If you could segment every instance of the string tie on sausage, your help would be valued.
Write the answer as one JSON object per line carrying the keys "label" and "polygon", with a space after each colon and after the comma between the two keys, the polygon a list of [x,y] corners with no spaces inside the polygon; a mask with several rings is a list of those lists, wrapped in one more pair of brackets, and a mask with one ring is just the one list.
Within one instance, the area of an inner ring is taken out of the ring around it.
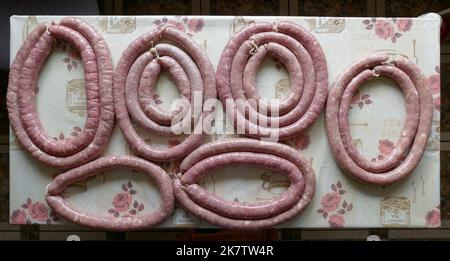
{"label": "string tie on sausage", "polygon": [[380,74],[376,72],[375,68],[374,70],[372,70],[373,77],[376,78],[380,77]]}
{"label": "string tie on sausage", "polygon": [[256,43],[255,39],[250,39],[248,40],[249,44],[253,47],[252,48],[249,52],[250,55],[252,55],[256,53],[258,49],[258,45]]}
{"label": "string tie on sausage", "polygon": [[273,24],[273,31],[278,32],[279,30],[278,29],[278,25],[275,21]]}
{"label": "string tie on sausage", "polygon": [[49,195],[48,189],[51,184],[52,183],[48,183],[45,188],[45,194],[46,196]]}
{"label": "string tie on sausage", "polygon": [[152,56],[153,54],[156,58],[160,58],[159,54],[156,48],[154,47],[153,42],[152,40],[151,45],[151,47],[149,51],[151,52],[149,53],[152,53]]}
{"label": "string tie on sausage", "polygon": [[51,35],[50,31],[49,30],[49,26],[52,24],[50,23],[46,23],[46,27],[45,32],[46,33],[49,35]]}
{"label": "string tie on sausage", "polygon": [[395,66],[395,57],[393,56],[389,56],[389,58],[385,61],[380,64],[390,66]]}

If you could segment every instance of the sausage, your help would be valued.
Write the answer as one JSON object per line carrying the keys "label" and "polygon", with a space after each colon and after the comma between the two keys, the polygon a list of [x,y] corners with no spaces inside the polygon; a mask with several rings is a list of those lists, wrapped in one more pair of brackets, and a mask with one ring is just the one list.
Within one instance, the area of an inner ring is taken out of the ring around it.
{"label": "sausage", "polygon": [[127,77],[125,91],[126,106],[131,117],[135,122],[141,126],[146,130],[152,133],[157,135],[170,137],[175,136],[172,129],[171,125],[161,125],[156,122],[155,119],[147,117],[147,116],[140,105],[139,100],[138,94],[139,82],[145,68],[154,58],[150,52],[146,52],[136,59],[135,63],[132,66]]}
{"label": "sausage", "polygon": [[[144,73],[147,66],[156,58],[162,60],[170,56],[180,67],[170,66],[176,69],[173,74],[176,82],[186,87],[180,87],[181,93],[187,98],[186,83],[184,75],[189,79],[191,106],[200,101],[193,101],[194,92],[202,93],[201,105],[204,101],[217,97],[216,93],[214,71],[211,63],[202,49],[188,36],[169,25],[159,27],[135,40],[127,47],[119,61],[115,72],[114,93],[114,102],[118,123],[130,147],[136,154],[149,160],[163,162],[182,158],[197,147],[201,145],[205,136],[203,124],[199,118],[204,118],[212,112],[208,111],[193,112],[191,117],[186,117],[181,121],[173,123],[169,126],[162,124],[167,118],[163,115],[157,119],[151,117],[152,113],[148,111],[149,94],[148,90],[144,90],[146,82]],[[132,120],[152,134],[169,137],[174,136],[192,120],[195,119],[193,133],[178,145],[163,150],[154,148],[146,143],[138,134],[134,128]],[[168,44],[157,44],[162,38],[180,45],[190,56],[180,49]],[[145,81],[140,85],[141,80]],[[143,93],[143,97],[138,96]]]}
{"label": "sausage", "polygon": [[[259,47],[254,55],[251,56],[244,68],[243,82],[241,86],[243,85],[244,94],[246,98],[258,101],[260,105],[267,109],[269,115],[274,109],[273,107],[278,106],[277,111],[282,114],[284,114],[293,108],[298,102],[302,94],[303,88],[303,76],[300,65],[295,56],[289,49],[277,43],[271,42]],[[290,86],[291,86],[288,97],[280,103],[273,106],[263,101],[257,92],[255,84],[257,72],[267,54],[268,54],[277,59],[283,64],[284,64],[289,74],[291,81]],[[239,97],[239,89],[237,88],[238,84],[232,84],[232,91],[237,92],[235,97]],[[254,109],[259,109],[251,103],[250,103]]]}
{"label": "sausage", "polygon": [[[257,23],[249,25],[237,33],[227,44],[220,58],[216,74],[217,88],[219,97],[225,108],[228,100],[243,100],[252,99],[261,102],[253,87],[256,68],[263,56],[256,54],[262,49],[257,46],[266,45],[272,47],[272,54],[277,54],[289,72],[292,79],[291,83],[297,85],[292,87],[287,99],[280,103],[278,115],[272,112],[274,106],[270,105],[267,112],[260,110],[250,102],[250,106],[239,106],[234,103],[230,103],[227,108],[228,116],[233,119],[236,129],[244,131],[246,135],[255,138],[275,137],[282,141],[298,135],[316,121],[326,101],[328,84],[328,71],[324,54],[316,38],[309,32],[302,27],[292,22],[283,21],[275,24],[267,23]],[[299,83],[300,73],[303,80]],[[250,58],[256,55],[258,57],[254,59]],[[262,101],[263,107],[267,105]],[[283,46],[290,51],[284,50]]]}
{"label": "sausage", "polygon": [[[16,137],[21,146],[39,161],[56,168],[66,169],[78,166],[94,159],[103,151],[111,135],[114,123],[114,116],[112,94],[112,82],[113,72],[111,55],[105,41],[90,25],[75,18],[63,18],[59,24],[39,25],[26,39],[16,56],[11,66],[7,95],[8,114],[11,126]],[[36,112],[35,95],[37,80],[40,71],[45,61],[52,49],[54,37],[65,40],[78,49],[81,55],[85,71],[87,106],[87,118],[83,130],[77,137],[57,141],[52,139],[44,130]]]}
{"label": "sausage", "polygon": [[[32,142],[42,149],[53,155],[67,156],[78,152],[85,147],[92,141],[99,123],[99,114],[100,112],[98,87],[97,66],[94,52],[88,41],[79,33],[75,31],[59,25],[51,25],[48,29],[51,35],[44,33],[41,38],[32,49],[29,56],[24,62],[19,80],[18,101],[19,109],[24,127],[27,131]],[[76,138],[68,138],[61,141],[56,141],[46,133],[41,124],[36,111],[35,94],[35,90],[40,71],[46,59],[51,52],[54,39],[52,37],[65,40],[79,51],[84,65],[85,71],[87,106],[87,117],[84,129]]]}
{"label": "sausage", "polygon": [[[343,95],[339,110],[340,126],[343,143],[348,150],[350,157],[355,159],[355,162],[363,168],[376,173],[380,173],[386,171],[395,167],[406,157],[408,149],[412,142],[419,123],[419,101],[417,92],[411,79],[402,71],[395,67],[382,65],[384,66],[375,66],[371,72],[368,68],[351,80]],[[397,81],[404,94],[406,102],[406,118],[401,137],[399,139],[395,148],[392,153],[382,161],[374,162],[370,161],[360,154],[353,144],[350,131],[350,125],[348,121],[348,109],[352,98],[358,89],[363,83],[372,78],[380,76],[385,76]],[[367,75],[365,78],[363,74]]]}
{"label": "sausage", "polygon": [[[417,66],[403,57],[391,56],[384,54],[374,54],[355,62],[338,77],[328,97],[326,108],[326,129],[328,138],[334,157],[341,168],[348,174],[357,179],[371,184],[384,185],[393,183],[407,176],[413,171],[420,161],[426,146],[431,129],[432,113],[432,100],[430,90],[426,87],[423,74]],[[359,87],[366,81],[379,76],[386,76],[395,81],[401,89],[405,98],[406,118],[401,135],[392,153],[380,162],[371,162],[359,153],[352,143],[348,119],[348,108],[352,97]]]}
{"label": "sausage", "polygon": [[155,87],[158,75],[161,71],[161,67],[167,70],[174,81],[180,92],[182,97],[186,98],[189,103],[191,97],[189,80],[186,74],[176,60],[168,56],[164,56],[154,60],[145,67],[140,79],[139,86],[139,97],[138,97],[140,105],[148,117],[155,119],[158,124],[169,125],[175,120],[172,114],[162,109],[155,103],[153,91]]}
{"label": "sausage", "polygon": [[[174,206],[174,197],[171,180],[165,171],[157,165],[139,158],[131,156],[106,156],[73,169],[59,175],[48,185],[46,200],[49,206],[59,215],[74,223],[93,228],[120,231],[126,231],[144,229],[152,227],[162,222],[169,217],[173,210]],[[60,194],[71,184],[84,179],[114,168],[127,168],[144,173],[153,180],[160,191],[162,202],[159,208],[151,213],[143,215],[132,215],[128,217],[117,218],[113,217],[103,217],[95,216],[73,208]]]}
{"label": "sausage", "polygon": [[[259,219],[269,217],[273,215],[278,214],[293,206],[299,199],[304,190],[304,182],[303,177],[299,169],[292,163],[277,156],[250,152],[230,152],[212,156],[199,162],[184,173],[180,183],[191,188],[188,192],[193,200],[207,208],[220,214],[233,218]],[[197,182],[207,173],[215,169],[232,165],[251,165],[263,167],[269,170],[273,170],[288,176],[291,184],[282,198],[267,204],[249,204],[243,205],[219,199],[210,193],[203,193],[199,186],[190,186]]]}
{"label": "sausage", "polygon": [[[201,146],[188,155],[180,164],[181,177],[173,180],[175,197],[180,204],[194,215],[215,225],[230,229],[240,229],[251,230],[267,228],[287,221],[299,214],[309,203],[314,195],[315,187],[315,175],[309,162],[299,155],[297,151],[287,145],[244,138],[228,139],[212,142]],[[269,202],[261,203],[248,203],[232,202],[216,196],[197,185],[198,181],[211,170],[236,164],[241,165],[254,165],[277,171],[289,177],[290,183],[289,189],[279,197]]]}

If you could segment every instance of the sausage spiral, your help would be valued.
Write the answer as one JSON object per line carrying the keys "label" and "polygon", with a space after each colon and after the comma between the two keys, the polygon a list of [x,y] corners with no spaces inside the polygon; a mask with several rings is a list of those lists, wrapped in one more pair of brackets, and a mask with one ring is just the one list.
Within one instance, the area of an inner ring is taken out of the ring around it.
{"label": "sausage spiral", "polygon": [[[255,23],[239,31],[227,44],[220,58],[216,75],[218,95],[227,111],[238,130],[244,130],[247,136],[258,138],[275,137],[281,140],[285,140],[299,134],[314,123],[320,114],[326,101],[328,84],[328,75],[327,66],[324,54],[316,38],[309,32],[302,27],[292,22],[283,21],[276,23]],[[277,104],[267,103],[263,101],[257,93],[255,85],[256,72],[267,54],[271,55],[281,61],[289,73],[291,80],[291,87],[288,97]],[[244,105],[237,103],[226,104],[229,99],[233,101],[242,101]]]}
{"label": "sausage spiral", "polygon": [[[153,148],[140,137],[132,125],[132,120],[151,133],[163,136],[175,136],[174,128],[182,125],[183,120],[172,126],[174,114],[162,113],[160,109],[153,105],[152,98],[152,90],[156,81],[156,77],[162,68],[168,69],[170,74],[179,88],[182,95],[190,101],[191,106],[201,104],[208,99],[216,98],[214,71],[211,63],[202,49],[190,37],[171,26],[166,25],[155,29],[133,41],[124,52],[118,63],[115,74],[114,93],[115,109],[119,125],[132,150],[141,156],[149,160],[162,162],[181,158],[202,144],[204,137],[203,121],[209,112],[200,110],[200,117],[193,111],[192,116],[195,125],[194,130],[184,141],[173,147],[162,150]],[[169,40],[178,44],[190,54],[190,56],[182,50],[170,44],[157,43],[162,39]],[[200,101],[194,101],[192,95],[195,91],[200,92],[204,98]]]}
{"label": "sausage spiral", "polygon": [[[46,200],[49,206],[59,215],[75,223],[85,226],[102,229],[121,231],[125,231],[143,229],[155,226],[165,220],[172,213],[174,205],[174,198],[171,180],[165,171],[157,165],[139,158],[131,156],[106,156],[73,169],[57,176],[47,188],[47,193]],[[104,171],[118,167],[127,168],[143,172],[156,182],[155,183],[160,190],[162,202],[158,209],[151,213],[140,216],[134,215],[127,217],[118,218],[112,217],[100,217],[88,214],[75,209],[68,204],[60,194],[71,184]]]}
{"label": "sausage spiral", "polygon": [[[326,130],[334,157],[343,170],[357,179],[373,184],[386,185],[397,181],[411,173],[419,163],[426,147],[431,128],[432,114],[432,98],[430,90],[426,87],[424,76],[418,67],[403,57],[391,56],[384,54],[375,54],[356,62],[340,75],[329,94],[326,107]],[[395,81],[401,89],[405,98],[406,118],[401,135],[392,153],[380,162],[372,162],[363,157],[353,145],[349,128],[348,115],[349,105],[353,96],[359,87],[366,81],[379,76],[386,76]]]}
{"label": "sausage spiral", "polygon": [[[75,18],[63,18],[59,24],[53,23],[49,25],[39,25],[26,39],[16,56],[11,66],[7,97],[7,103],[10,122],[14,133],[22,147],[38,160],[53,167],[64,169],[75,167],[94,159],[103,151],[111,135],[114,123],[114,114],[112,90],[113,76],[113,69],[111,55],[106,42],[90,25]],[[39,73],[52,50],[54,38],[62,39],[72,45],[80,52],[84,67],[85,82],[87,105],[87,118],[83,130],[77,137],[60,140],[55,140],[45,132],[37,114],[35,101],[37,81]]]}
{"label": "sausage spiral", "polygon": [[[181,177],[173,179],[175,196],[179,203],[193,214],[215,225],[231,229],[241,229],[252,230],[271,227],[291,219],[302,211],[309,203],[314,195],[315,187],[315,175],[310,163],[300,156],[298,152],[287,145],[244,138],[236,138],[209,143],[201,146],[187,156],[180,165]],[[271,170],[275,170],[288,177],[290,181],[290,187],[278,198],[266,203],[237,203],[220,198],[207,191],[195,183],[210,171],[219,168],[236,164],[260,166]]]}

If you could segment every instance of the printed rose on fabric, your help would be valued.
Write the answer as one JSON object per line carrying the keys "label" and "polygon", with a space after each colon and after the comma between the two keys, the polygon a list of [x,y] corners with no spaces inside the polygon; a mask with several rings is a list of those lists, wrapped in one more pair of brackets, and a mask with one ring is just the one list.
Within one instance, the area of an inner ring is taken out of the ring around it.
{"label": "printed rose on fabric", "polygon": [[343,215],[339,214],[334,214],[329,217],[328,222],[331,228],[332,227],[336,228],[340,228],[344,227],[345,223],[345,221]]}
{"label": "printed rose on fabric", "polygon": [[15,209],[11,215],[10,222],[13,224],[26,224],[27,222],[27,217],[25,212],[17,209],[16,211]]}
{"label": "printed rose on fabric", "polygon": [[391,38],[394,34],[395,31],[393,26],[390,22],[383,20],[377,20],[375,23],[375,32],[378,37],[387,40],[385,39]]}
{"label": "printed rose on fabric", "polygon": [[322,209],[327,212],[331,212],[337,209],[340,203],[341,199],[340,195],[338,193],[334,192],[330,193],[328,193],[324,196],[322,197],[321,201]]}
{"label": "printed rose on fabric", "polygon": [[113,205],[115,210],[119,212],[124,212],[128,210],[132,200],[132,196],[127,192],[122,192],[115,195],[112,202]]}
{"label": "printed rose on fabric", "polygon": [[440,226],[441,222],[440,213],[440,209],[438,208],[435,209],[428,212],[425,218],[426,222],[426,225],[429,227],[436,227]]}
{"label": "printed rose on fabric", "polygon": [[387,139],[382,139],[378,141],[378,150],[379,152],[378,156],[370,160],[375,163],[378,159],[379,161],[386,159],[384,158],[390,155],[394,149],[395,145],[394,142],[391,141]]}
{"label": "printed rose on fabric", "polygon": [[123,192],[118,193],[113,197],[112,204],[113,208],[108,209],[108,213],[112,214],[115,217],[128,217],[136,214],[144,210],[144,204],[136,200],[133,201],[133,196],[139,192],[134,189],[131,180],[127,182],[122,184],[121,188]]}
{"label": "printed rose on fabric", "polygon": [[383,140],[379,140],[379,144],[378,147],[380,154],[384,155],[382,156],[387,156],[391,154],[394,148],[394,143],[391,141],[387,139],[381,139]]}
{"label": "printed rose on fabric", "polygon": [[398,38],[402,36],[402,32],[406,32],[411,30],[413,23],[411,19],[407,18],[399,18],[401,19],[393,18],[373,18],[369,19],[366,19],[361,22],[366,30],[370,30],[374,29],[376,36],[382,39],[386,40],[391,39],[392,43],[396,43]]}
{"label": "printed rose on fabric", "polygon": [[166,23],[169,25],[171,25],[175,27],[179,30],[183,32],[185,32],[185,28],[181,22],[174,20],[170,20]]}
{"label": "printed rose on fabric", "polygon": [[427,86],[430,90],[432,94],[433,102],[433,106],[436,111],[440,111],[441,102],[440,89],[441,84],[440,73],[440,66],[436,64],[435,68],[436,74],[431,75],[426,78],[426,84]]}
{"label": "printed rose on fabric", "polygon": [[187,24],[190,31],[194,33],[200,32],[203,28],[205,23],[203,22],[205,21],[201,18],[192,18],[187,20]]}
{"label": "printed rose on fabric", "polygon": [[305,150],[309,147],[310,143],[310,135],[307,133],[302,133],[295,139],[294,140],[294,147],[300,150]]}
{"label": "printed rose on fabric", "polygon": [[21,205],[20,208],[13,211],[10,217],[10,222],[13,224],[22,224],[41,223],[45,222],[46,224],[50,224],[60,221],[60,218],[44,203],[39,201],[33,202],[32,198],[27,198],[26,202]]}
{"label": "printed rose on fabric", "polygon": [[201,31],[203,28],[205,24],[205,22],[203,18],[197,18],[193,17],[191,18],[184,16],[185,17],[179,16],[174,17],[176,18],[169,18],[165,17],[160,20],[159,19],[154,21],[154,24],[158,26],[166,24],[169,25],[176,27],[179,30],[186,33],[190,36]]}
{"label": "printed rose on fabric", "polygon": [[39,221],[46,221],[48,218],[48,207],[43,203],[39,202],[35,202],[29,206],[29,213],[32,219]]}
{"label": "printed rose on fabric", "polygon": [[327,193],[322,197],[320,202],[321,206],[316,212],[320,215],[326,220],[327,220],[330,227],[343,227],[345,224],[344,216],[349,212],[353,211],[353,204],[342,198],[347,191],[343,189],[343,185],[341,181],[337,181],[339,182],[331,184],[332,192]]}
{"label": "printed rose on fabric", "polygon": [[412,26],[412,19],[408,18],[398,18],[396,22],[397,25],[397,29],[402,32],[406,32],[410,30]]}
{"label": "printed rose on fabric", "polygon": [[426,84],[430,90],[431,90],[432,94],[439,94],[440,92],[440,74],[435,74],[426,78]]}

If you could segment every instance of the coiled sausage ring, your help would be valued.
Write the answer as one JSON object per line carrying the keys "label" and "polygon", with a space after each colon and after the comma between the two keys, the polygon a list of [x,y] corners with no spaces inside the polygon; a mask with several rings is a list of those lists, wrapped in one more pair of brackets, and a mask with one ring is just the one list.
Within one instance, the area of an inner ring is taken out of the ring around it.
{"label": "coiled sausage ring", "polygon": [[[93,28],[86,23],[75,18],[63,18],[59,24],[39,25],[29,35],[18,52],[11,66],[7,96],[7,103],[10,122],[13,132],[22,147],[38,160],[53,167],[64,169],[75,167],[94,159],[103,151],[111,135],[114,123],[114,114],[112,90],[113,78],[113,69],[111,55],[106,42]],[[52,50],[55,38],[65,40],[80,52],[84,67],[85,83],[87,102],[87,118],[83,130],[77,137],[60,140],[55,140],[45,132],[37,114],[35,101],[37,81],[39,73]]]}
{"label": "coiled sausage ring", "polygon": [[[302,27],[292,22],[283,21],[276,23],[256,23],[248,26],[241,30],[229,41],[224,50],[219,61],[216,76],[218,94],[230,118],[232,118],[236,129],[244,131],[247,136],[258,138],[274,137],[283,140],[296,136],[314,123],[320,114],[327,98],[328,78],[327,64],[323,51],[315,37]],[[256,91],[255,82],[257,70],[268,53],[282,62],[289,73],[291,87],[288,97],[277,104],[267,103],[262,100]],[[227,100],[243,102],[227,104]]]}
{"label": "coiled sausage ring", "polygon": [[[48,186],[46,200],[49,206],[59,215],[74,223],[94,228],[121,231],[126,231],[142,229],[152,227],[162,222],[169,217],[173,210],[174,204],[174,198],[171,179],[167,173],[161,168],[155,164],[139,158],[131,156],[106,156],[73,169],[57,176]],[[118,218],[112,217],[100,217],[85,213],[75,209],[59,194],[65,190],[72,183],[85,179],[86,177],[93,176],[105,171],[118,167],[127,168],[141,172],[149,176],[160,190],[162,202],[159,208],[151,213],[140,216],[134,215],[127,217]]]}
{"label": "coiled sausage ring", "polygon": [[[188,155],[181,163],[179,177],[173,180],[175,197],[180,204],[194,215],[215,225],[230,229],[253,230],[272,227],[276,225],[287,221],[294,217],[304,210],[311,200],[315,191],[315,175],[310,163],[306,160],[293,148],[282,144],[245,138],[223,140],[205,144],[201,146]],[[271,170],[275,170],[288,177],[290,181],[290,186],[281,196],[269,202],[263,203],[238,203],[218,197],[196,184],[205,175],[212,170],[233,165],[248,165],[259,166]]]}
{"label": "coiled sausage ring", "polygon": [[[420,69],[406,58],[384,54],[376,54],[355,62],[339,76],[329,94],[326,109],[326,131],[334,157],[342,169],[354,178],[373,184],[386,185],[397,181],[411,173],[419,163],[425,150],[430,132],[432,119],[432,98],[431,93],[425,83],[425,79]],[[406,118],[401,135],[392,153],[380,162],[372,162],[360,154],[353,144],[349,128],[348,115],[349,105],[354,94],[363,83],[377,76],[386,76],[395,81],[401,89],[405,98]]]}
{"label": "coiled sausage ring", "polygon": [[[216,98],[216,90],[213,66],[200,46],[193,41],[189,36],[170,25],[166,25],[157,28],[133,41],[124,52],[117,65],[115,74],[114,95],[115,109],[119,125],[132,150],[139,155],[149,160],[163,162],[182,158],[201,144],[204,139],[204,129],[202,123],[211,111],[207,112],[200,108],[200,116],[191,110],[192,114],[183,119],[194,118],[194,132],[178,145],[162,150],[153,148],[140,137],[134,128],[132,120],[151,133],[162,136],[172,136],[176,135],[175,129],[182,126],[184,119],[176,122],[174,114],[162,111],[154,105],[152,92],[158,75],[161,69],[167,69],[183,97],[190,101],[191,107],[202,105],[206,100]],[[174,45],[161,43],[157,44],[162,39],[169,40],[178,44],[187,51],[190,55]],[[200,92],[204,99],[194,101],[194,92]]]}

